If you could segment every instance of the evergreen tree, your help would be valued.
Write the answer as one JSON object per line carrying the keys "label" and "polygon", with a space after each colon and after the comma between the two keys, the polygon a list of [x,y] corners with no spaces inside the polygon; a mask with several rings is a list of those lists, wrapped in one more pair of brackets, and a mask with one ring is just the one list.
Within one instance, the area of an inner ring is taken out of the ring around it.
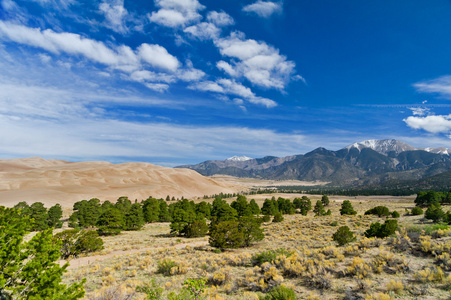
{"label": "evergreen tree", "polygon": [[76,257],[83,253],[94,252],[103,249],[103,240],[99,236],[97,231],[93,230],[82,230],[72,229],[70,230],[66,230],[56,234],[53,238],[55,242],[61,242],[62,247],[61,250],[61,259],[67,259],[71,257]]}
{"label": "evergreen tree", "polygon": [[124,228],[127,230],[139,230],[143,227],[145,223],[142,209],[141,204],[137,203],[133,203],[130,207],[125,215],[125,219],[124,220],[125,224]]}
{"label": "evergreen tree", "polygon": [[102,213],[99,217],[97,223],[99,235],[116,235],[120,233],[124,226],[124,217],[122,213],[115,208],[111,208]]}
{"label": "evergreen tree", "polygon": [[277,205],[278,211],[282,214],[290,214],[290,215],[295,213],[295,208],[293,204],[289,199],[284,199],[286,198],[279,197],[277,200]]}
{"label": "evergreen tree", "polygon": [[15,205],[14,207],[16,210],[20,210],[20,214],[26,216],[30,216],[31,214],[31,209],[27,202],[23,201]]}
{"label": "evergreen tree", "polygon": [[332,236],[333,240],[337,242],[339,246],[342,246],[356,240],[356,238],[353,233],[349,228],[348,226],[342,226]]}
{"label": "evergreen tree", "polygon": [[48,228],[48,219],[47,210],[41,202],[34,202],[30,207],[31,211],[31,215],[30,216],[34,221],[33,223],[32,230],[35,230],[39,231],[44,230]]}
{"label": "evergreen tree", "polygon": [[322,200],[323,206],[328,206],[330,203],[330,201],[327,195],[322,195],[321,202]]}
{"label": "evergreen tree", "polygon": [[15,209],[0,207],[0,296],[4,299],[38,299],[61,300],[65,299],[70,300],[82,298],[84,295],[84,290],[83,286],[85,279],[78,283],[74,283],[68,287],[61,283],[63,274],[68,266],[67,262],[62,268],[56,261],[60,258],[60,245],[53,242],[52,230],[50,229],[38,233],[28,242],[24,242],[24,236],[27,234],[26,227],[29,220],[27,216],[23,216]]}
{"label": "evergreen tree", "polygon": [[236,210],[239,217],[244,216],[248,216],[252,215],[251,209],[249,204],[245,196],[241,195],[238,195],[237,199],[231,203],[231,207],[235,209]]}
{"label": "evergreen tree", "polygon": [[261,211],[260,208],[254,199],[251,199],[250,203],[249,204],[251,211],[252,215],[260,215]]}
{"label": "evergreen tree", "polygon": [[263,229],[259,226],[262,224],[258,221],[258,219],[253,216],[244,216],[239,219],[239,229],[243,234],[243,242],[242,246],[246,247],[250,246],[256,242],[260,241],[264,239]]}
{"label": "evergreen tree", "polygon": [[57,228],[61,228],[62,227],[62,223],[61,219],[63,214],[62,209],[60,204],[57,204],[49,208],[48,213],[48,225],[51,227]]}
{"label": "evergreen tree", "polygon": [[295,198],[293,202],[293,203],[295,206],[295,208],[300,209],[300,211],[302,215],[307,215],[308,213],[312,208],[311,200],[306,196],[302,196],[302,198]]}
{"label": "evergreen tree", "polygon": [[261,211],[263,215],[275,215],[277,212],[278,214],[278,208],[277,203],[275,200],[265,199]]}
{"label": "evergreen tree", "polygon": [[212,219],[211,226],[220,222],[227,221],[233,221],[237,220],[238,215],[235,209],[230,206],[226,201],[220,198],[216,198],[213,202],[211,213]]}
{"label": "evergreen tree", "polygon": [[327,213],[326,212],[321,201],[319,199],[316,203],[314,208],[313,211],[315,214],[315,216],[323,216]]}
{"label": "evergreen tree", "polygon": [[197,215],[201,214],[204,218],[209,219],[211,218],[211,212],[212,206],[211,204],[204,201],[201,202],[196,204],[196,213]]}
{"label": "evergreen tree", "polygon": [[238,248],[244,244],[244,233],[240,229],[238,221],[223,221],[212,226],[209,233],[210,237],[209,238],[209,244],[213,247],[222,249],[233,248]]}
{"label": "evergreen tree", "polygon": [[340,213],[342,215],[356,215],[357,213],[354,209],[350,201],[348,200],[344,200],[341,206]]}
{"label": "evergreen tree", "polygon": [[438,203],[434,204],[431,204],[426,211],[424,215],[426,219],[429,219],[436,223],[443,219],[445,216],[445,214],[442,209],[440,204]]}
{"label": "evergreen tree", "polygon": [[162,199],[160,199],[159,202],[159,210],[158,221],[161,222],[170,222],[171,220],[170,214],[169,213],[168,204]]}
{"label": "evergreen tree", "polygon": [[145,222],[149,223],[156,222],[159,220],[159,216],[160,204],[158,199],[152,198],[150,197],[143,202],[143,210],[144,218]]}
{"label": "evergreen tree", "polygon": [[128,197],[123,196],[119,198],[118,199],[115,205],[114,205],[117,209],[125,214],[129,211],[132,205],[131,201],[128,198]]}

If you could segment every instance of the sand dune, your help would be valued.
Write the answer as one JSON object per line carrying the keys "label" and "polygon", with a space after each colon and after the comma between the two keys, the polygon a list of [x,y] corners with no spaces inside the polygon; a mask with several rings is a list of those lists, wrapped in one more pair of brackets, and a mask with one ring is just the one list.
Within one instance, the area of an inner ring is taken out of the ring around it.
{"label": "sand dune", "polygon": [[136,199],[141,200],[150,197],[163,197],[170,196],[190,198],[219,193],[232,193],[242,190],[239,185],[223,182],[205,177],[192,170],[167,168],[146,163],[132,163],[114,164],[107,162],[70,162],[59,160],[47,160],[36,157],[19,159],[0,159],[0,205],[12,206],[21,201],[33,202],[40,201],[48,206],[58,203],[66,207],[71,207],[74,202],[95,197],[103,201],[107,200],[114,201],[121,196],[127,196],[132,200]]}

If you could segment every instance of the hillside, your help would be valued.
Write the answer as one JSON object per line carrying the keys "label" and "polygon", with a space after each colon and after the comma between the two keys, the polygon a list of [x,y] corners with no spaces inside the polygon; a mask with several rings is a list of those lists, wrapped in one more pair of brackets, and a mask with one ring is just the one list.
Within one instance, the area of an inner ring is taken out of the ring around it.
{"label": "hillside", "polygon": [[0,159],[0,205],[12,206],[20,201],[26,201],[30,203],[38,201],[51,205],[59,203],[65,206],[71,206],[74,202],[95,197],[101,200],[115,200],[121,196],[127,196],[131,199],[145,199],[151,195],[155,197],[162,197],[171,196],[188,198],[214,194],[222,192],[231,193],[241,190],[239,186],[207,178],[192,170],[167,168],[146,163],[132,163],[114,164],[107,162],[70,162],[58,160],[47,160],[40,158],[24,158],[22,159]]}

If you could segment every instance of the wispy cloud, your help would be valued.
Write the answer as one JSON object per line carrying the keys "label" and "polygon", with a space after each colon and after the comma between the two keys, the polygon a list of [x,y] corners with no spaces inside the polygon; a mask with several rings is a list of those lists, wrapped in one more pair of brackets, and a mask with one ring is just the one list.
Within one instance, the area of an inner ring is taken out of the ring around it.
{"label": "wispy cloud", "polygon": [[280,13],[282,10],[282,4],[281,2],[277,2],[263,1],[260,0],[256,2],[255,3],[244,6],[242,10],[245,12],[252,13],[264,18],[268,18],[269,17],[275,13]]}
{"label": "wispy cloud", "polygon": [[451,75],[447,75],[434,79],[420,82],[416,83],[413,85],[417,90],[418,92],[427,93],[435,93],[440,95],[441,97],[451,99]]}

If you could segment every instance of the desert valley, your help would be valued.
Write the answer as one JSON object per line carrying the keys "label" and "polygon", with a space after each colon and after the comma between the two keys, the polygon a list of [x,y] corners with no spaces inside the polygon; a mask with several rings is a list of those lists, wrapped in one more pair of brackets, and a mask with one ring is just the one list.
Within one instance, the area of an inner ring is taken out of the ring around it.
{"label": "desert valley", "polygon": [[[65,249],[57,263],[62,266],[69,263],[62,279],[67,286],[83,281],[84,299],[392,299],[448,299],[451,285],[451,229],[448,216],[451,194],[447,192],[420,192],[403,196],[363,196],[307,193],[310,188],[326,190],[331,181],[300,181],[295,178],[275,179],[248,178],[217,174],[207,177],[187,168],[167,168],[144,163],[71,162],[36,158],[0,159],[0,206],[19,208],[33,217],[34,202],[41,202],[50,216],[50,207],[61,206],[60,225],[53,225],[54,243],[63,243]],[[114,225],[110,215],[107,223],[102,223],[106,212],[122,213],[120,226]],[[89,232],[91,241],[101,240],[96,247],[83,244],[81,237]],[[130,217],[134,208],[138,209],[139,223]],[[37,232],[33,230],[24,240],[29,241]],[[282,192],[288,187],[297,187],[288,193]],[[67,250],[83,246],[83,250]],[[88,214],[94,221],[88,224]]]}

